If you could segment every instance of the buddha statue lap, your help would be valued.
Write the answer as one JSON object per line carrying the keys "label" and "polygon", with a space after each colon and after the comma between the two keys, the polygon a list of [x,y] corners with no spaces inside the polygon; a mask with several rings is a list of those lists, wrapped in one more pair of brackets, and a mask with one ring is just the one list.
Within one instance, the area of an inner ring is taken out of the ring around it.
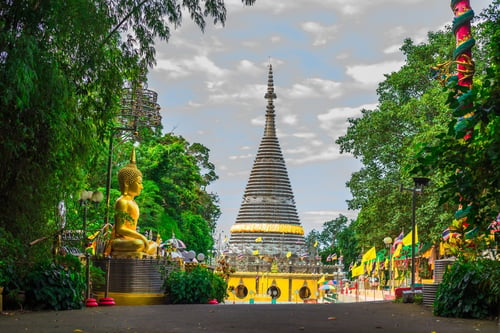
{"label": "buddha statue lap", "polygon": [[114,218],[115,222],[113,228],[110,241],[111,255],[113,257],[121,258],[137,257],[141,258],[148,255],[155,255],[157,252],[157,243],[147,239],[146,237],[137,231],[137,226],[139,215],[139,208],[134,198],[140,194],[143,188],[141,171],[136,167],[135,150],[132,150],[130,163],[121,169],[118,174],[118,178],[121,195],[117,200],[115,204],[115,214]]}

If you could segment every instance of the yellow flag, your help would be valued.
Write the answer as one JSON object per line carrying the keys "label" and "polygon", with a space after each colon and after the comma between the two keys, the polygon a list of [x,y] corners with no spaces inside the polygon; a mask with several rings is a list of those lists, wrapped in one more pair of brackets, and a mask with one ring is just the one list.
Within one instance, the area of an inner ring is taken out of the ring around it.
{"label": "yellow flag", "polygon": [[375,247],[373,247],[365,253],[362,257],[362,261],[363,263],[371,260],[376,258],[376,251]]}
{"label": "yellow flag", "polygon": [[354,266],[352,269],[352,277],[354,277],[358,276],[362,274],[364,274],[364,266],[365,265],[361,264],[358,266]]}
{"label": "yellow flag", "polygon": [[400,255],[401,250],[402,248],[402,244],[398,244],[393,254],[393,257],[399,257]]}
{"label": "yellow flag", "polygon": [[399,275],[399,272],[396,266],[394,269],[395,270],[394,274],[394,278],[397,279],[398,279]]}
{"label": "yellow flag", "polygon": [[445,251],[444,243],[442,242],[440,242],[439,247],[439,254],[440,256],[444,256],[446,252]]}
{"label": "yellow flag", "polygon": [[259,254],[259,250],[254,250],[252,254],[254,255],[258,255]]}
{"label": "yellow flag", "polygon": [[317,247],[318,245],[318,241],[316,241],[315,240],[314,247]]}
{"label": "yellow flag", "polygon": [[319,284],[324,282],[325,281],[325,277],[323,274],[321,277],[317,282]]}
{"label": "yellow flag", "polygon": [[259,237],[255,239],[255,242],[262,242],[262,237]]}
{"label": "yellow flag", "polygon": [[87,238],[90,240],[93,240],[99,235],[100,231],[98,231],[96,232]]}
{"label": "yellow flag", "polygon": [[290,258],[292,254],[291,251],[288,251],[286,255],[287,258]]}
{"label": "yellow flag", "polygon": [[[403,239],[403,245],[407,246],[412,244],[412,231],[410,231]],[[418,229],[416,224],[415,226],[415,244],[419,242],[418,237]]]}
{"label": "yellow flag", "polygon": [[228,240],[228,237],[226,236],[223,241],[225,244]]}

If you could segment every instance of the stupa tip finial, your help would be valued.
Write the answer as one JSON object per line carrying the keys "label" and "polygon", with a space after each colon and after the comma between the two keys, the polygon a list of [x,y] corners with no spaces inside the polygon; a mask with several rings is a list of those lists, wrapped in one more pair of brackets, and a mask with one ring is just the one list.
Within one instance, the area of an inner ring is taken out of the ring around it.
{"label": "stupa tip finial", "polygon": [[130,163],[135,164],[136,164],[136,156],[135,147],[133,147],[131,153],[130,159]]}

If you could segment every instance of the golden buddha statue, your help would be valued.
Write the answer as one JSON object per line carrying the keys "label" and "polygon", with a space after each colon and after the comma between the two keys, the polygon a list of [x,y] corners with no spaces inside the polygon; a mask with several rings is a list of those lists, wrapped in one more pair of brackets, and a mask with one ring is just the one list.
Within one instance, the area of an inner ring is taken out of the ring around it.
{"label": "golden buddha statue", "polygon": [[130,163],[118,171],[118,178],[121,195],[117,200],[115,204],[115,221],[111,235],[110,245],[112,257],[143,257],[145,254],[150,255],[155,255],[157,251],[157,244],[146,237],[137,231],[137,224],[139,216],[139,208],[134,198],[140,194],[143,188],[142,181],[142,173],[136,166],[135,148],[131,154]]}

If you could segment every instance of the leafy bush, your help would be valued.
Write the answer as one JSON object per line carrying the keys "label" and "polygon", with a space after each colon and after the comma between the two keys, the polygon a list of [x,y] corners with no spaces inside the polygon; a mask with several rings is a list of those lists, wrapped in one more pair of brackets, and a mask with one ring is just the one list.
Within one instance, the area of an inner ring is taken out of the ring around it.
{"label": "leafy bush", "polygon": [[27,289],[26,299],[29,305],[38,309],[50,309],[59,310],[78,309],[82,308],[85,288],[85,275],[81,263],[77,257],[70,255],[62,257],[58,257],[55,262],[48,262],[40,263],[27,277]]}
{"label": "leafy bush", "polygon": [[18,240],[14,238],[11,234],[4,229],[5,228],[0,227],[0,286],[7,287],[7,290],[13,284],[19,280],[17,274],[18,264],[21,258],[23,251],[21,246]]}
{"label": "leafy bush", "polygon": [[434,305],[434,314],[439,316],[483,319],[497,316],[500,306],[500,271],[500,261],[482,259],[475,261],[458,260],[446,271],[443,277],[443,281],[439,284]]}
{"label": "leafy bush", "polygon": [[188,304],[205,304],[211,299],[216,299],[222,303],[227,295],[227,285],[226,281],[206,268],[199,265],[188,272],[179,270],[172,271],[167,277],[164,282],[164,288],[168,301],[175,304],[179,303]]}

